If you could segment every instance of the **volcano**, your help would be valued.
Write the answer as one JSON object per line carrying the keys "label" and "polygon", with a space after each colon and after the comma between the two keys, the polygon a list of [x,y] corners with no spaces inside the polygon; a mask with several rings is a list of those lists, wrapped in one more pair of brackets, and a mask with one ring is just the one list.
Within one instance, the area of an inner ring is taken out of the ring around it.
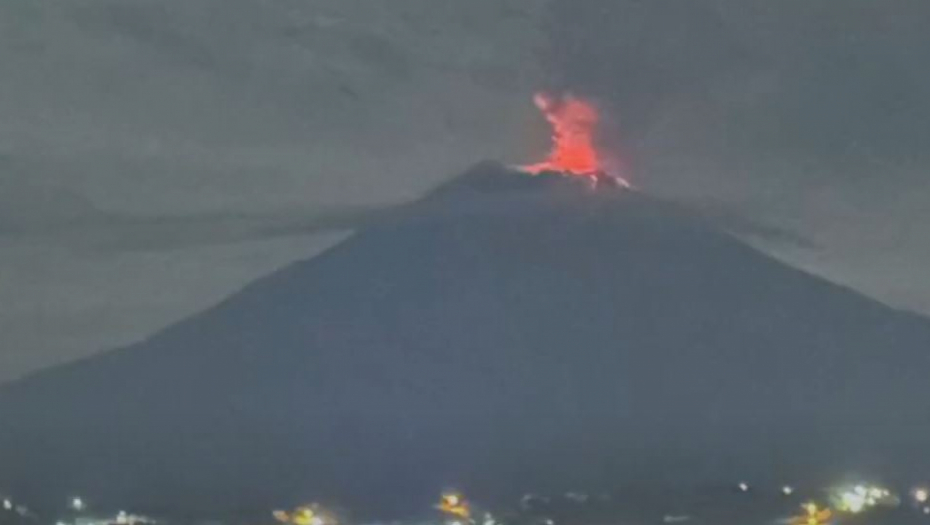
{"label": "volcano", "polygon": [[535,175],[484,162],[318,257],[297,263],[247,286],[220,304],[132,346],[40,373],[0,389],[0,485],[27,501],[54,507],[74,493],[102,506],[211,512],[220,509],[265,509],[309,499],[338,503],[364,515],[399,515],[425,508],[444,487],[454,486],[491,501],[534,491],[608,491],[625,486],[825,479],[854,470],[906,477],[929,465],[919,450],[928,438],[930,322],[778,262],[681,208],[608,181],[546,172]]}

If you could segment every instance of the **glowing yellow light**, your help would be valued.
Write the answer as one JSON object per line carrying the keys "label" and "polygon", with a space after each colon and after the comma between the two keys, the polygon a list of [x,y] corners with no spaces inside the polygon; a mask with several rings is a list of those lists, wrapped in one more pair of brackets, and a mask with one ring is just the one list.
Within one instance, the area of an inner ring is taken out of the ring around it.
{"label": "glowing yellow light", "polygon": [[331,514],[327,514],[324,509],[322,512],[317,504],[299,506],[291,512],[280,510],[273,511],[272,514],[277,521],[286,525],[334,525],[338,522]]}
{"label": "glowing yellow light", "polygon": [[443,512],[455,516],[466,519],[470,519],[470,509],[467,503],[461,495],[454,493],[447,493],[442,495],[440,503],[437,508]]}
{"label": "glowing yellow light", "polygon": [[813,502],[809,502],[801,506],[805,514],[796,517],[791,520],[791,525],[823,525],[829,522],[832,516],[830,509],[821,509]]}
{"label": "glowing yellow light", "polygon": [[291,521],[293,525],[311,525],[314,520],[315,514],[311,508],[307,507],[301,507],[296,509],[291,517]]}

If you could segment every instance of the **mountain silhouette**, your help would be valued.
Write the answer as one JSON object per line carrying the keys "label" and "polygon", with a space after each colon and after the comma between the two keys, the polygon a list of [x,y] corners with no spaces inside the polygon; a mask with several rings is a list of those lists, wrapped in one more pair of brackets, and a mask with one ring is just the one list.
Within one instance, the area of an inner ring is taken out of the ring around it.
{"label": "mountain silhouette", "polygon": [[928,466],[919,449],[930,436],[928,427],[930,322],[776,261],[680,207],[610,183],[608,177],[576,177],[550,173],[533,176],[493,163],[482,163],[376,224],[368,225],[332,250],[256,281],[218,305],[134,345],[40,373],[0,388],[0,487],[49,508],[78,493],[101,506],[180,510],[197,513],[239,509],[267,509],[309,499],[337,503],[365,516],[401,515],[425,509],[442,488],[454,486],[492,502],[535,492],[734,482],[740,480],[824,479],[854,471],[906,477]]}

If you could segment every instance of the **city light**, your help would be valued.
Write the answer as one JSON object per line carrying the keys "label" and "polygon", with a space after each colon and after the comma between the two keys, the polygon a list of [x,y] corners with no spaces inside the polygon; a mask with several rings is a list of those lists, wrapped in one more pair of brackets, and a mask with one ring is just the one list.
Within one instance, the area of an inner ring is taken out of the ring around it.
{"label": "city light", "polygon": [[812,502],[809,502],[801,506],[805,513],[795,517],[791,520],[791,525],[823,525],[830,522],[832,517],[832,513],[829,508],[824,509],[820,509],[816,503]]}
{"label": "city light", "polygon": [[928,492],[928,489],[922,488],[918,488],[914,490],[913,495],[914,499],[919,503],[926,503],[930,497],[930,492]]}
{"label": "city light", "polygon": [[469,505],[460,494],[449,492],[442,495],[440,502],[436,507],[444,513],[460,518],[468,520],[471,516]]}
{"label": "city light", "polygon": [[840,510],[852,513],[859,513],[866,507],[866,497],[863,491],[854,490],[841,493],[840,498],[841,503],[839,506]]}
{"label": "city light", "polygon": [[[786,525],[826,525],[834,523],[835,513],[866,514],[873,508],[899,506],[905,497],[911,498],[911,512],[930,516],[930,487],[924,486],[913,487],[908,492],[893,492],[879,485],[865,484],[838,486],[828,489],[826,505],[804,499],[804,491],[799,492],[794,484],[775,485],[783,498],[798,497],[801,511],[780,522]],[[443,492],[434,507],[445,514],[444,525],[501,525],[494,515],[484,512],[474,516],[470,501],[458,491]],[[316,504],[298,506],[292,511],[276,510],[272,514],[281,525],[340,525],[336,516]],[[90,520],[85,514],[89,504],[81,497],[76,496],[67,500],[69,510],[83,514],[73,514],[64,522],[47,522],[56,525],[74,525],[74,521]],[[148,518],[120,510],[106,522],[111,525],[142,525],[156,523]],[[25,516],[28,510],[20,507],[9,497],[0,498],[1,510],[19,512]],[[668,525],[691,520],[689,515],[665,515],[662,521]],[[747,482],[741,481],[735,485],[740,493],[749,493],[756,489]],[[581,501],[588,499],[584,494],[564,493],[566,499]],[[524,504],[533,498],[544,502],[545,497],[527,495],[520,502]],[[105,523],[95,519],[86,523],[93,525]],[[553,522],[540,521],[537,525],[554,525]]]}
{"label": "city light", "polygon": [[[835,492],[833,498],[833,502],[836,508],[841,511],[856,514],[862,512],[868,508],[880,506],[894,506],[900,503],[900,499],[889,490],[879,486],[864,485],[860,484],[849,488],[842,488]],[[913,496],[917,497],[916,492]]]}
{"label": "city light", "polygon": [[335,525],[337,522],[336,517],[328,513],[317,504],[299,506],[291,512],[280,510],[276,510],[271,513],[278,522],[289,525]]}

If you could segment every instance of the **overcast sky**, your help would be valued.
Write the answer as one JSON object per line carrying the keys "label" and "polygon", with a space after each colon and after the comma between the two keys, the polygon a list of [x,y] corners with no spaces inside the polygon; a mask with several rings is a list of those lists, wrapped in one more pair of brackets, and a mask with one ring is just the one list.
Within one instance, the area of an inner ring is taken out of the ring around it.
{"label": "overcast sky", "polygon": [[650,0],[49,0],[0,2],[0,331],[0,380],[139,339],[224,297],[254,278],[297,259],[310,256],[341,238],[336,234],[299,234],[320,213],[403,202],[479,160],[534,161],[543,154],[547,129],[530,101],[536,89],[570,89],[597,101],[608,120],[602,141],[631,165],[631,178],[642,190],[682,200],[720,214],[791,231],[808,243],[764,242],[765,248],[793,263],[852,286],[893,305],[930,313],[930,71],[930,5],[924,0]]}

